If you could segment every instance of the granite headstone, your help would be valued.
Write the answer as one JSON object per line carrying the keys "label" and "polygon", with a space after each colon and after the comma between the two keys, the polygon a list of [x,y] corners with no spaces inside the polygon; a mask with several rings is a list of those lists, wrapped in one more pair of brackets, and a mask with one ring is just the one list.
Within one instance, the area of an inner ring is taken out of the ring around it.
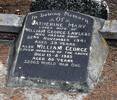
{"label": "granite headstone", "polygon": [[[42,85],[42,87],[55,87],[62,86],[59,84],[70,83],[71,88],[71,87],[76,88],[80,88],[75,85],[76,84],[81,84],[79,85],[85,84],[87,87],[89,80],[88,82],[89,74],[89,69],[90,67],[94,69],[92,63],[96,63],[96,61],[92,62],[94,60],[91,60],[92,54],[91,48],[98,46],[100,46],[96,44],[100,43],[101,39],[100,35],[95,34],[95,27],[94,23],[96,23],[93,17],[88,16],[83,14],[71,11],[53,11],[47,10],[49,11],[41,11],[30,13],[27,15],[22,32],[16,44],[15,45],[16,47],[16,51],[14,59],[12,65],[11,63],[10,81],[8,85],[11,86],[25,86],[27,85],[38,86]],[[103,58],[106,58],[107,53],[107,49],[106,44],[104,45],[103,43],[102,52],[104,54]],[[94,38],[96,35],[98,41],[95,41],[99,43],[94,43],[93,44]],[[102,61],[97,63],[102,64],[103,64],[105,59],[102,59]],[[98,69],[102,68],[101,65],[97,67],[97,72],[99,71]],[[94,58],[92,59],[96,60],[101,57],[97,57],[99,58]],[[99,76],[99,75],[95,73],[96,74],[92,76]],[[71,86],[72,83],[75,86]],[[97,49],[100,50],[100,48]],[[100,47],[102,46],[101,44]]]}

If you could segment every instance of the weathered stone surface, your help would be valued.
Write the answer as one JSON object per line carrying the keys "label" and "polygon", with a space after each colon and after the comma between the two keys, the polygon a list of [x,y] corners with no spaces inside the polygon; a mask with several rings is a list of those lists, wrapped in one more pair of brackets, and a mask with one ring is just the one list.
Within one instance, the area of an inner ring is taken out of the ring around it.
{"label": "weathered stone surface", "polygon": [[0,31],[3,32],[8,32],[17,33],[21,31],[22,24],[24,19],[24,16],[20,16],[13,14],[0,14]]}
{"label": "weathered stone surface", "polygon": [[115,39],[116,41],[117,37],[117,20],[106,20],[104,23],[104,25],[100,31],[104,38],[107,39],[113,39],[114,40]]}
{"label": "weathered stone surface", "polygon": [[[63,11],[41,11],[43,12],[39,12],[31,13],[28,15],[24,25],[23,30],[17,44],[16,45],[17,52],[15,56],[15,58],[12,65],[11,64],[12,69],[10,75],[11,75],[10,80],[8,85],[11,86],[27,86],[46,87],[63,88],[61,89],[76,91],[77,89],[80,90],[88,90],[85,88],[92,88],[95,82],[96,84],[97,82],[107,56],[108,52],[108,48],[106,44],[106,43],[98,32],[100,28],[100,23],[96,22],[93,17],[70,11],[65,12]],[[61,38],[62,40],[59,41],[55,39],[50,41],[49,39],[54,39],[52,38],[57,38],[57,39]],[[64,61],[56,61],[59,59],[63,59],[61,60],[68,59],[68,60]],[[65,55],[70,57],[61,57]],[[73,49],[74,50],[69,49],[68,51],[68,47]],[[65,42],[62,41],[66,38]],[[52,49],[53,51],[55,53],[52,53]],[[57,47],[59,46],[60,48]],[[45,50],[46,52],[43,51]]]}
{"label": "weathered stone surface", "polygon": [[[109,100],[114,100],[112,99],[116,100],[117,96],[117,86],[116,82],[117,78],[117,73],[116,69],[117,63],[117,48],[111,48],[110,51],[110,53],[107,61],[104,68],[103,73],[101,77],[103,76],[103,80],[100,85],[99,83],[93,91],[92,89],[92,93],[88,94],[90,95],[86,97],[87,98],[82,100],[93,100],[91,99],[96,100],[94,99],[100,100],[104,100],[102,99]],[[11,93],[13,89],[13,87],[8,93],[8,89],[1,88],[0,91],[1,100],[18,100],[18,99],[22,100],[26,100],[26,98],[20,98],[25,95],[22,94],[24,93],[19,90],[15,91],[11,96]],[[111,8],[110,11],[111,12],[110,15],[111,18],[116,19],[117,17],[117,0],[105,0],[108,1],[109,7]],[[7,55],[7,53],[3,52],[7,49],[8,51],[8,49],[6,45],[2,46],[0,44],[0,62],[5,63],[6,63]],[[44,98],[41,100],[48,100],[47,99],[49,91],[46,91],[44,96],[40,91],[39,94],[39,95],[41,94],[43,98],[44,97],[45,97],[45,99]],[[71,100],[76,100],[80,97],[74,97],[78,95],[72,94],[70,96]],[[14,9],[17,7],[12,6],[12,10],[7,7],[7,9],[8,9],[13,13],[14,13]],[[13,0],[1,0],[0,2],[2,1],[6,3],[6,1],[15,1]],[[22,7],[22,9],[25,9],[25,7]],[[32,91],[32,89],[29,90]],[[115,41],[114,44],[116,43]],[[14,97],[13,99],[11,98]],[[21,0],[17,0],[19,1]],[[5,56],[5,60],[4,58]],[[29,91],[28,89],[27,91]],[[42,91],[44,91],[43,89]],[[67,94],[66,92],[65,94]]]}

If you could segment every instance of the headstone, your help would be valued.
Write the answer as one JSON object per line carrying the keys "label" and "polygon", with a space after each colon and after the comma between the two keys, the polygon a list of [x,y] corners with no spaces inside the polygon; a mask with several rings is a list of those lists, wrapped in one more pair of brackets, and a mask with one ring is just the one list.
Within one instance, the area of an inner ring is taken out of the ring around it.
{"label": "headstone", "polygon": [[107,52],[108,48],[104,41],[102,39],[101,35],[98,34],[99,23],[95,21],[96,20],[92,17],[79,13],[71,11],[42,11],[38,12],[34,12],[27,15],[22,32],[19,39],[18,40],[16,45],[15,57],[14,57],[11,65],[11,69],[8,86],[26,86],[53,87],[57,88],[60,87],[64,88],[68,90],[74,90],[83,89],[87,87],[90,87],[93,81],[97,82],[98,78],[107,55]]}

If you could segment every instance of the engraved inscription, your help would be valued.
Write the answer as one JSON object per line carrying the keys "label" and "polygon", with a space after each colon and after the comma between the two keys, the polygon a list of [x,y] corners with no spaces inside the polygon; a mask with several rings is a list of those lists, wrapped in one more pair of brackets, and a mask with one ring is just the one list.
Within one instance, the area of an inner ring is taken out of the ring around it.
{"label": "engraved inscription", "polygon": [[[73,81],[77,81],[86,80],[86,75],[87,69],[90,50],[89,50],[91,43],[92,31],[93,23],[93,19],[84,15],[77,13],[69,11],[66,12],[62,11],[41,11],[43,12],[39,12],[28,15],[23,30],[20,40],[18,55],[16,59],[16,67],[15,71],[16,75],[21,75],[21,73],[19,70],[19,66],[21,70],[21,66],[23,75],[31,77],[39,77],[47,79],[64,80]],[[33,69],[36,72],[32,72]]]}

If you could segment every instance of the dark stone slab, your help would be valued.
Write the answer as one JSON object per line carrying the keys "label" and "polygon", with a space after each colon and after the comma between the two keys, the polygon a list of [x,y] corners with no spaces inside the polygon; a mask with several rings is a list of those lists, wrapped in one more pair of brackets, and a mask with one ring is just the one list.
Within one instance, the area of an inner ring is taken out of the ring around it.
{"label": "dark stone slab", "polygon": [[85,82],[87,77],[87,69],[89,57],[91,42],[93,27],[93,20],[91,17],[78,13],[70,11],[65,11],[67,12],[61,11],[40,11],[42,12],[37,12],[31,13],[27,16],[18,44],[17,43],[18,48],[17,53],[15,57],[15,60],[12,66],[13,67],[13,71],[12,76],[15,77],[35,78],[39,78],[43,79],[61,81],[70,81]]}

